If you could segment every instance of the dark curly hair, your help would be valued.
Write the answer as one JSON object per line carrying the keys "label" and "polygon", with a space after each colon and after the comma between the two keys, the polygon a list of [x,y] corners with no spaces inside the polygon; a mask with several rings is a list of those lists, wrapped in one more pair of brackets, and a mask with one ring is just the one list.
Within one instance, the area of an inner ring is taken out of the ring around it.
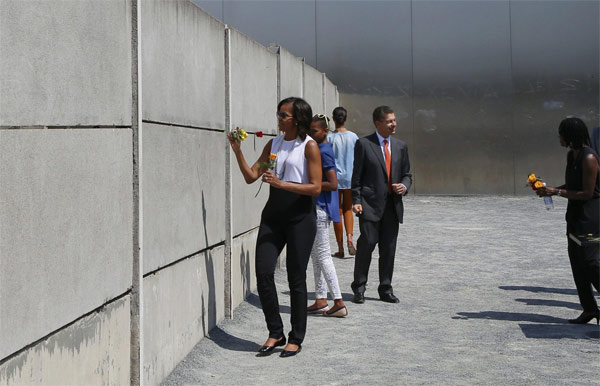
{"label": "dark curly hair", "polygon": [[277,110],[279,111],[282,105],[291,103],[293,108],[293,117],[296,121],[298,126],[298,136],[304,141],[309,131],[312,120],[312,109],[310,105],[303,99],[298,97],[289,97],[280,101],[278,105]]}
{"label": "dark curly hair", "polygon": [[590,139],[587,126],[581,119],[574,117],[570,117],[563,120],[560,124],[558,130],[559,135],[561,136],[570,148],[576,149],[580,149],[585,145],[590,146]]}
{"label": "dark curly hair", "polygon": [[344,124],[347,118],[347,110],[343,107],[339,106],[334,109],[332,113],[332,117],[335,123],[340,126]]}

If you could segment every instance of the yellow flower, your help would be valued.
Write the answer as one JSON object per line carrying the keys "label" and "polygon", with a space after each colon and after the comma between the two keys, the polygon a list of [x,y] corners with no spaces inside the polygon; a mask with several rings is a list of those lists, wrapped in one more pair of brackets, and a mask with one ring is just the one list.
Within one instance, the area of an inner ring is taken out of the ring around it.
{"label": "yellow flower", "polygon": [[536,190],[541,188],[545,185],[544,184],[542,181],[538,180],[536,181],[535,181],[533,185],[534,189],[536,189]]}
{"label": "yellow flower", "polygon": [[272,161],[276,160],[277,156],[276,154],[272,153],[270,153],[269,159]]}
{"label": "yellow flower", "polygon": [[535,182],[537,179],[536,175],[532,173],[533,174],[530,174],[528,178],[528,182],[532,184],[535,183]]}

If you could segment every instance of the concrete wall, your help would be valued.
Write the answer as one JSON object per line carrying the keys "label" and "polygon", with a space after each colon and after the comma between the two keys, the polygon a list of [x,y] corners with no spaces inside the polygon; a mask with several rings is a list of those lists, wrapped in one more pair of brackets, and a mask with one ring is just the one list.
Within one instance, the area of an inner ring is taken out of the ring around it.
{"label": "concrete wall", "polygon": [[[254,251],[261,211],[268,196],[267,184],[255,198],[260,182],[247,186],[230,154],[225,131],[238,125],[252,134],[242,145],[248,163],[253,163],[278,130],[275,115],[278,97],[301,96],[303,84],[319,107],[335,87],[318,72],[282,48],[276,54],[208,15],[188,1],[100,1],[58,2],[8,0],[0,3],[0,260],[0,384],[158,384],[195,345],[255,289]],[[263,130],[263,139],[252,135]]]}

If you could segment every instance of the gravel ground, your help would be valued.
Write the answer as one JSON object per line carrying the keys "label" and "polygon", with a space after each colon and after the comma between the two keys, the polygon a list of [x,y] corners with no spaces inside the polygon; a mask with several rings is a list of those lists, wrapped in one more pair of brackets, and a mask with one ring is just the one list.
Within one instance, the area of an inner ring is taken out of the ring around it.
{"label": "gravel ground", "polygon": [[[365,305],[352,304],[351,284],[354,259],[334,259],[349,316],[343,319],[309,316],[307,335],[301,353],[294,357],[283,359],[276,353],[268,357],[256,357],[255,352],[268,336],[258,298],[254,293],[235,312],[233,319],[224,321],[210,332],[176,368],[163,384],[242,385],[274,384],[293,385],[314,384],[337,385],[421,384],[478,385],[579,385],[600,384],[600,330],[595,324],[569,325],[566,319],[578,316],[581,310],[574,286],[567,256],[564,216],[567,200],[555,199],[555,210],[546,211],[541,199],[534,197],[488,197],[407,196],[405,204],[405,222],[400,228],[393,282],[395,294],[401,299],[399,305],[379,302],[377,291],[377,257],[375,253],[370,272],[371,284],[367,289]],[[285,271],[277,271],[276,278],[286,333],[289,329],[289,300]],[[308,263],[308,289],[313,290],[312,263]],[[355,222],[355,240],[360,233]],[[331,246],[336,244],[331,228]]]}

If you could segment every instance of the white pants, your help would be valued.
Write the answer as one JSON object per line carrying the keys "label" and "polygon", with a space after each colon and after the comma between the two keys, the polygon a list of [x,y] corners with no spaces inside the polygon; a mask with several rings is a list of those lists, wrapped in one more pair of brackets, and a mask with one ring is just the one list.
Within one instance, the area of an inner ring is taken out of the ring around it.
{"label": "white pants", "polygon": [[329,241],[329,218],[327,214],[318,204],[316,207],[317,223],[317,231],[311,253],[315,282],[315,295],[317,299],[327,299],[327,286],[332,294],[334,300],[342,298],[337,276],[331,253]]}

